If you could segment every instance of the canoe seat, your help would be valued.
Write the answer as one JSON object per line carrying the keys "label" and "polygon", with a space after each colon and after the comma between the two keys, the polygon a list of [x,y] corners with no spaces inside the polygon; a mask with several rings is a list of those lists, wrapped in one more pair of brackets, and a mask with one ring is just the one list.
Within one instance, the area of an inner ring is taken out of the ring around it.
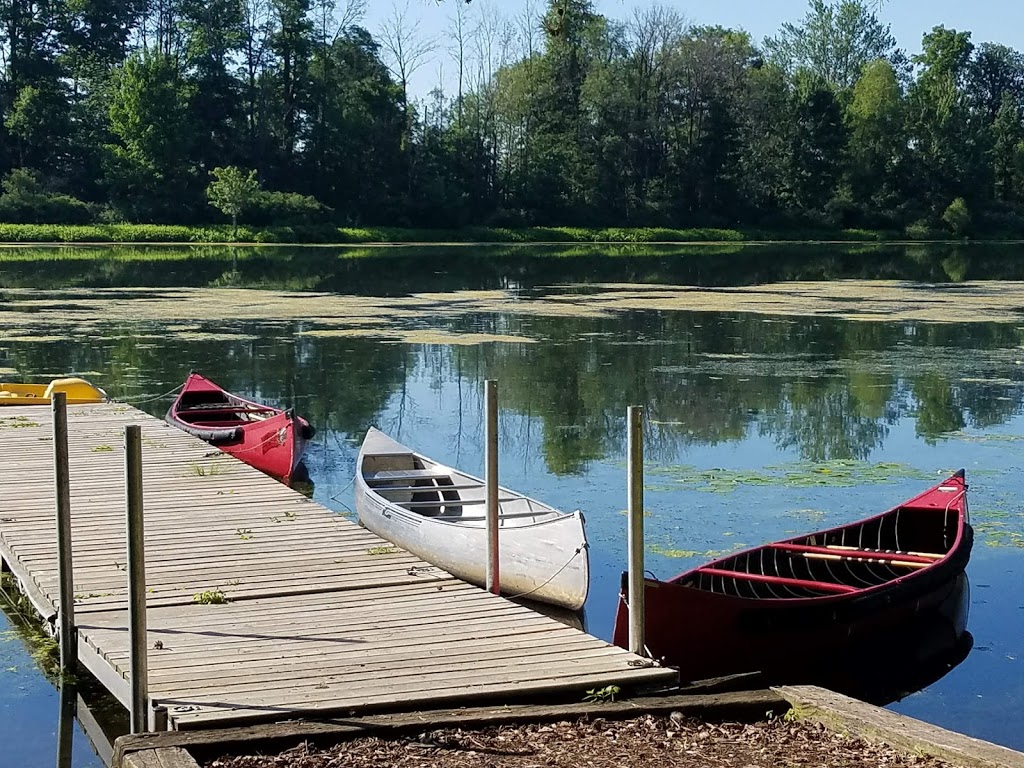
{"label": "canoe seat", "polygon": [[894,565],[919,566],[933,563],[942,555],[932,557],[921,554],[897,553],[889,553],[876,550],[868,550],[852,548],[844,548],[838,549],[826,546],[816,546],[785,543],[775,543],[770,545],[772,549],[832,559],[846,559],[882,562]]}
{"label": "canoe seat", "polygon": [[269,408],[258,408],[239,406],[221,406],[208,404],[204,405],[193,406],[179,409],[179,413],[186,413],[190,414],[203,413],[260,413],[275,412],[275,409]]}
{"label": "canoe seat", "polygon": [[374,473],[368,474],[364,474],[364,480],[369,483],[404,481],[443,479],[449,479],[451,474],[444,472],[439,472],[435,470],[425,469],[403,469],[401,470],[380,470]]}
{"label": "canoe seat", "polygon": [[820,582],[810,580],[736,571],[710,567],[699,568],[696,573],[731,578],[742,581],[750,581],[783,586],[796,587],[830,593],[845,594],[859,591],[855,588],[847,585],[829,582]]}
{"label": "canoe seat", "polygon": [[438,490],[445,492],[471,490],[483,490],[485,486],[478,483],[476,484],[422,486],[408,485],[398,485],[398,486],[386,485],[373,488],[377,493],[403,492],[420,492]]}
{"label": "canoe seat", "polygon": [[[442,499],[422,501],[394,501],[392,503],[398,506],[409,509],[443,506],[448,507],[460,507],[466,505],[486,505],[487,499]],[[499,498],[499,503],[519,500],[520,496],[511,498]],[[430,488],[419,488],[418,491],[431,490]],[[438,488],[443,489],[444,485]],[[532,512],[529,514],[537,514]]]}

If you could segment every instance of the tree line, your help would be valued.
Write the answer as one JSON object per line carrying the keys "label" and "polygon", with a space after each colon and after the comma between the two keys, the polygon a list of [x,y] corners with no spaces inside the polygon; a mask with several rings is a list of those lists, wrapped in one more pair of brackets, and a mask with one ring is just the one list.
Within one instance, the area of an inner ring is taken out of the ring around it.
{"label": "tree line", "polygon": [[[361,0],[339,7],[328,0],[0,0],[0,221],[205,223],[223,219],[206,195],[212,180],[240,179],[242,200],[213,187],[220,209],[246,223],[431,226],[502,225],[793,227],[857,227],[921,232],[1024,231],[1024,54],[1003,45],[973,42],[969,32],[937,27],[923,35],[920,54],[909,57],[865,1],[811,0],[805,16],[757,43],[743,30],[693,25],[668,6],[651,6],[621,21],[597,14],[589,0],[551,0],[514,19],[502,18],[493,7],[448,3],[424,10],[451,16],[444,48],[420,35],[408,12],[397,8],[375,37],[361,26]],[[444,53],[455,85],[414,99],[408,81],[429,57]]]}

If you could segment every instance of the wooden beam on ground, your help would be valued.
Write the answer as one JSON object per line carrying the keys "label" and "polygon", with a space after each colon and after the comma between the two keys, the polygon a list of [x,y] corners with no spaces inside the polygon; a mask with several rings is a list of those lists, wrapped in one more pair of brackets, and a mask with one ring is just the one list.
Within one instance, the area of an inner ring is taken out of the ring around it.
{"label": "wooden beam on ground", "polygon": [[534,705],[530,704],[434,710],[319,721],[294,721],[242,727],[128,735],[116,739],[112,768],[128,767],[127,757],[139,751],[179,747],[201,757],[233,753],[282,751],[301,742],[328,744],[368,736],[393,736],[444,727],[474,728],[532,722],[546,722],[585,717],[612,719],[625,719],[647,714],[667,714],[675,712],[709,721],[739,720],[752,721],[764,718],[768,712],[782,713],[790,704],[779,694],[769,690],[754,690],[700,695],[675,695],[640,697],[612,702],[586,702],[557,705]]}
{"label": "wooden beam on ground", "polygon": [[834,730],[850,734],[871,742],[880,742],[911,753],[934,756],[964,768],[1021,768],[1024,764],[1024,754],[995,744],[941,728],[816,686],[780,686],[770,689],[786,699],[799,716],[821,723]]}
{"label": "wooden beam on ground", "polygon": [[199,768],[198,763],[183,749],[175,747],[170,748],[148,749],[135,752],[126,756],[122,764],[126,768]]}

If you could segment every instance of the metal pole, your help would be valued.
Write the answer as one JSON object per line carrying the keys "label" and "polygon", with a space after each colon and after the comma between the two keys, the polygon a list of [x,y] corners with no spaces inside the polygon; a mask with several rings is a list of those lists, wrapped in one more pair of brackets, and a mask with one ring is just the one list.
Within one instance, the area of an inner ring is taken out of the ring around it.
{"label": "metal pole", "polygon": [[141,428],[137,425],[129,425],[125,427],[127,539],[129,605],[131,716],[131,733],[146,732],[149,726],[146,594],[144,545]]}
{"label": "metal pole", "polygon": [[639,406],[629,406],[628,413],[628,561],[629,651],[635,654],[645,655],[644,561],[643,498],[643,443],[642,424],[643,408]]}
{"label": "metal pole", "polygon": [[486,494],[486,523],[488,546],[486,581],[487,589],[494,594],[500,594],[499,555],[499,546],[498,431],[497,381],[485,380],[486,438],[486,472],[485,476]]}
{"label": "metal pole", "polygon": [[54,392],[51,399],[53,422],[57,542],[58,546],[59,616],[60,665],[63,673],[73,673],[77,663],[77,636],[74,613],[74,602],[69,463],[66,392]]}

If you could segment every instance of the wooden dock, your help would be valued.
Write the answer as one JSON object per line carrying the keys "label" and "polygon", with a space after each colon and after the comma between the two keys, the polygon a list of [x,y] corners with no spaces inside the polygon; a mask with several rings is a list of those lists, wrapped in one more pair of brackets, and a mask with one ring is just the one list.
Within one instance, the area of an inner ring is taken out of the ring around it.
{"label": "wooden dock", "polygon": [[[191,729],[487,702],[506,702],[546,693],[557,695],[613,684],[626,688],[673,683],[676,674],[598,639],[460,581],[380,539],[349,520],[206,444],[132,407],[115,403],[68,407],[75,604],[80,660],[123,704],[130,705],[123,426],[142,425],[148,605],[149,688],[151,703],[168,707],[170,729]],[[59,604],[51,412],[49,407],[0,407],[0,449],[7,458],[0,479],[0,557],[44,620],[53,621]],[[222,594],[229,602],[209,605],[193,600],[200,593]]]}

